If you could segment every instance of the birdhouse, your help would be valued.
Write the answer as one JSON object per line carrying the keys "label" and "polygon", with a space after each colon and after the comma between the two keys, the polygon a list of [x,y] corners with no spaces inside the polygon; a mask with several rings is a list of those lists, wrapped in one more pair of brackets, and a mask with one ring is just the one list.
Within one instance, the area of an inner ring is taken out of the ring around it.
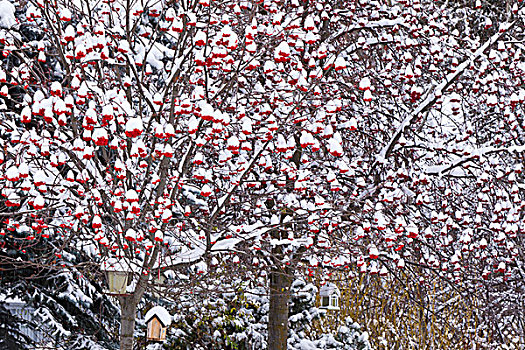
{"label": "birdhouse", "polygon": [[106,271],[109,290],[109,294],[120,295],[126,294],[126,292],[128,281],[129,269],[120,260],[112,259],[108,259],[102,263],[101,270]]}
{"label": "birdhouse", "polygon": [[145,317],[145,321],[147,324],[147,340],[152,341],[161,342],[165,341],[167,328],[171,323],[172,318],[166,309],[160,306],[155,306],[146,313]]}
{"label": "birdhouse", "polygon": [[321,303],[320,308],[330,310],[340,310],[339,303],[340,295],[341,295],[340,291],[335,284],[331,283],[327,283],[320,289],[320,293]]}

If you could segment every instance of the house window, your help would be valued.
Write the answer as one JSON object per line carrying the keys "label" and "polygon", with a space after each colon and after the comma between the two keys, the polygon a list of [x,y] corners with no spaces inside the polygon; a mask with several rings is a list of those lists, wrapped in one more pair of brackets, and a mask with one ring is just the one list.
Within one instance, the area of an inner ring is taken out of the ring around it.
{"label": "house window", "polygon": [[329,307],[330,305],[329,301],[329,297],[327,296],[323,296],[321,302],[321,306],[324,307]]}
{"label": "house window", "polygon": [[331,304],[330,306],[334,307],[338,307],[338,296],[336,295],[332,295],[331,298]]}

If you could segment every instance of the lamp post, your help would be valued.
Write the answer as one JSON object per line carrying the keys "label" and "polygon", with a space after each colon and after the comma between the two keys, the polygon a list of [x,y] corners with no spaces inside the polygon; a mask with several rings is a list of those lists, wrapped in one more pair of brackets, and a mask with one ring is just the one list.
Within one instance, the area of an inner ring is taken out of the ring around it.
{"label": "lamp post", "polygon": [[128,283],[129,269],[119,260],[113,258],[107,260],[102,263],[101,270],[106,271],[109,290],[109,294],[118,295],[125,295]]}
{"label": "lamp post", "polygon": [[128,279],[128,272],[122,271],[111,270],[107,272],[107,276],[109,288],[109,293],[114,294],[121,295],[126,294],[126,291]]}

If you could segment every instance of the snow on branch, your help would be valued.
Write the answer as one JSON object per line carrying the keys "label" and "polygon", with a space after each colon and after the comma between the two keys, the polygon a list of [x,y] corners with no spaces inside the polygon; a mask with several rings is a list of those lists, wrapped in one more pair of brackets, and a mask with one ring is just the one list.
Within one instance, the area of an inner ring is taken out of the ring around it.
{"label": "snow on branch", "polygon": [[376,161],[373,165],[374,168],[378,163],[382,163],[390,154],[406,128],[411,125],[418,116],[423,112],[427,111],[434,103],[443,90],[445,90],[455,81],[460,77],[463,73],[478,57],[482,56],[487,48],[498,41],[515,22],[509,24],[505,23],[501,25],[501,29],[482,45],[473,55],[458,66],[456,71],[447,75],[442,82],[427,92],[426,97],[417,107],[414,111],[409,114],[402,122],[395,132],[393,136],[376,158]]}
{"label": "snow on branch", "polygon": [[471,151],[469,156],[462,157],[456,160],[449,164],[440,166],[432,166],[426,169],[425,173],[428,175],[436,175],[440,176],[447,172],[452,170],[457,167],[469,161],[491,153],[508,152],[513,152],[518,153],[525,152],[525,146],[521,146],[499,147],[486,147]]}

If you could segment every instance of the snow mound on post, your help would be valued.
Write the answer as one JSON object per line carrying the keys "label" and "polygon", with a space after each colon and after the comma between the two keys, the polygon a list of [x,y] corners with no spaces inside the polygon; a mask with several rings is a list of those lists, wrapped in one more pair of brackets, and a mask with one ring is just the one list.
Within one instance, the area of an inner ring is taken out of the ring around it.
{"label": "snow mound on post", "polygon": [[7,0],[4,0],[0,1],[0,28],[10,29],[13,26],[17,23],[15,16],[15,6],[8,1]]}
{"label": "snow mound on post", "polygon": [[317,350],[318,348],[315,344],[315,343],[311,341],[303,338],[299,344],[299,349],[302,350]]}
{"label": "snow mound on post", "polygon": [[109,259],[102,261],[100,267],[102,271],[130,271],[130,268],[124,264],[124,262],[115,258],[109,258]]}
{"label": "snow mound on post", "polygon": [[160,306],[155,306],[148,311],[145,316],[145,321],[146,323],[150,320],[155,316],[157,316],[161,323],[166,327],[170,325],[172,320],[172,317],[164,307]]}

